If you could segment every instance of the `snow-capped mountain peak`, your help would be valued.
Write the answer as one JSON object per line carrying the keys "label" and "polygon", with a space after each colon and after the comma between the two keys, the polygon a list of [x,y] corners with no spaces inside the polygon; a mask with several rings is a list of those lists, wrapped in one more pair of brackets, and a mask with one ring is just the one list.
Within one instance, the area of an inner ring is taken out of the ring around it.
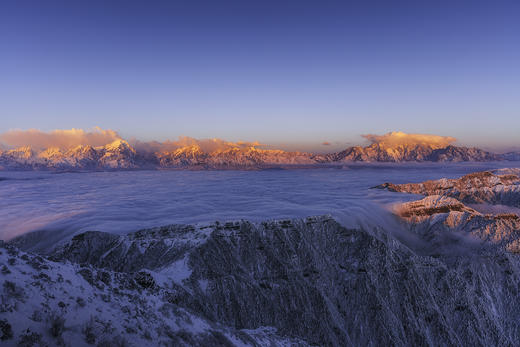
{"label": "snow-capped mountain peak", "polygon": [[459,147],[449,144],[455,139],[430,135],[418,135],[395,132],[380,136],[367,136],[373,143],[365,147],[355,146],[332,154],[316,154],[304,152],[290,152],[278,149],[267,149],[256,143],[239,142],[235,143],[215,139],[204,142],[191,139],[182,144],[175,144],[161,147],[160,143],[153,151],[136,148],[123,139],[119,138],[107,144],[95,147],[83,145],[65,149],[56,147],[50,147],[36,152],[28,146],[6,151],[0,153],[0,166],[6,169],[125,169],[152,168],[193,168],[216,169],[251,169],[278,166],[336,164],[355,162],[419,162],[428,161],[432,162],[491,161],[508,159],[513,157],[505,157],[475,148]]}

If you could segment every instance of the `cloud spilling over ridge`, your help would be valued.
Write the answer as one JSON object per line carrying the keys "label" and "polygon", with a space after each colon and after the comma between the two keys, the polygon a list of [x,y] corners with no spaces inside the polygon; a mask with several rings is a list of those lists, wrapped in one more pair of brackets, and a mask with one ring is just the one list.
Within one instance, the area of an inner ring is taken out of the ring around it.
{"label": "cloud spilling over ridge", "polygon": [[[47,132],[38,129],[20,130],[11,130],[0,134],[0,149],[4,149],[29,146],[36,150],[41,150],[53,147],[68,149],[80,145],[103,146],[123,138],[114,130],[95,127],[91,130],[75,129],[58,129]],[[136,150],[145,153],[168,152],[187,147],[196,147],[206,153],[211,153],[235,149],[243,150],[252,147],[267,149],[278,149],[271,146],[255,142],[244,141],[232,142],[217,138],[205,139],[198,139],[186,136],[181,136],[174,140],[167,140],[163,142],[155,141],[141,141],[133,138],[127,140]],[[402,132],[390,132],[383,135],[368,134],[362,136],[373,144],[378,144],[384,147],[390,148],[402,145],[427,145],[434,149],[443,148],[457,140],[453,137],[421,134],[409,134]],[[322,146],[331,146],[332,142],[326,141],[321,143]]]}
{"label": "cloud spilling over ridge", "polygon": [[108,129],[102,129],[98,126],[89,131],[74,128],[70,129],[59,129],[46,132],[37,129],[21,130],[11,130],[4,133],[0,134],[0,142],[10,147],[30,146],[36,149],[43,149],[52,147],[56,147],[62,149],[66,149],[80,145],[103,146],[121,138],[116,131]]}
{"label": "cloud spilling over ridge", "polygon": [[[11,130],[0,134],[0,148],[14,148],[18,147],[29,146],[37,150],[41,150],[53,147],[62,149],[66,149],[81,145],[102,146],[123,138],[116,131],[109,129],[103,129],[99,127],[95,127],[89,131],[74,128],[70,129],[58,129],[47,132],[38,129],[18,130]],[[129,139],[128,142],[138,150],[151,153],[165,151],[173,151],[180,148],[192,146],[197,146],[203,151],[208,153],[233,149],[243,149],[251,147],[263,147],[264,145],[258,142],[252,142],[244,141],[232,142],[217,138],[209,139],[197,139],[185,136],[181,136],[176,140],[167,140],[163,142],[153,141],[142,141],[135,139]]]}
{"label": "cloud spilling over ridge", "polygon": [[172,146],[173,148],[177,148],[189,146],[199,146],[203,151],[208,152],[212,152],[220,150],[224,150],[236,148],[240,148],[257,147],[262,145],[258,142],[246,142],[248,141],[231,142],[216,138],[212,139],[195,139],[190,137],[182,136],[184,137],[179,137],[178,141],[167,141],[163,144],[166,146]]}
{"label": "cloud spilling over ridge", "polygon": [[384,147],[393,147],[401,145],[428,145],[434,148],[444,148],[456,141],[456,138],[447,136],[443,136],[424,134],[409,134],[398,131],[396,132],[390,132],[383,135],[368,134],[366,135],[361,135],[372,143],[370,144],[378,144]]}
{"label": "cloud spilling over ridge", "polygon": [[232,149],[243,149],[251,147],[259,147],[264,146],[258,142],[249,142],[245,141],[231,142],[216,138],[210,139],[197,139],[185,136],[181,136],[176,140],[168,140],[164,142],[150,141],[152,142],[143,142],[136,140],[131,140],[129,144],[133,145],[136,149],[143,151],[150,152],[173,151],[180,148],[192,146],[200,148],[203,152],[210,153],[218,151],[222,151]]}

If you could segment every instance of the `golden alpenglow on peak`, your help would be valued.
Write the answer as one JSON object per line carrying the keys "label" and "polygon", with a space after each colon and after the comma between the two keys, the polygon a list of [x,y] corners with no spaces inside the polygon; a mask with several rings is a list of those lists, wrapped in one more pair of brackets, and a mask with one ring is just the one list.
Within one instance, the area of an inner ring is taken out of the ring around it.
{"label": "golden alpenglow on peak", "polygon": [[408,147],[421,146],[427,146],[433,149],[437,149],[444,148],[456,141],[456,138],[448,136],[442,136],[426,134],[409,134],[399,131],[393,131],[395,132],[390,132],[383,135],[368,134],[362,136],[373,144],[377,144],[384,148]]}

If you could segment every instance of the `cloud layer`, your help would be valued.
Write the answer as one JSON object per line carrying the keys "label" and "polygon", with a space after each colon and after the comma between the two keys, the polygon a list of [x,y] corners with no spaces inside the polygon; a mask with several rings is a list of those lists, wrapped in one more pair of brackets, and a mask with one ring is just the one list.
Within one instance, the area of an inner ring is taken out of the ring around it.
{"label": "cloud layer", "polygon": [[[89,131],[81,129],[61,129],[45,132],[37,129],[21,130],[13,130],[0,134],[0,147],[11,148],[25,146],[30,146],[34,149],[39,150],[54,147],[66,149],[81,145],[102,146],[122,138],[116,131],[109,129],[103,129],[98,126]],[[167,140],[163,142],[154,141],[144,142],[134,139],[129,140],[130,144],[140,151],[152,153],[156,152],[171,151],[188,146],[196,146],[207,153],[232,149],[242,149],[250,147],[266,147],[260,143],[243,141],[231,142],[216,138],[210,139],[197,139],[181,135],[177,140]],[[457,140],[453,137],[419,134],[409,134],[402,132],[390,132],[384,135],[368,134],[362,136],[373,144],[378,144],[385,147],[393,147],[401,145],[428,145],[434,148],[443,148]],[[331,142],[325,141],[321,145],[330,147]]]}
{"label": "cloud layer", "polygon": [[399,132],[390,132],[383,135],[368,134],[366,135],[361,135],[372,143],[370,144],[378,144],[385,147],[393,147],[401,145],[429,145],[434,148],[443,148],[456,141],[456,138],[445,136],[422,134],[409,134],[397,131]]}
{"label": "cloud layer", "polygon": [[96,127],[90,131],[86,131],[81,129],[74,129],[54,130],[49,132],[45,132],[37,129],[21,130],[13,130],[0,134],[0,142],[10,147],[30,146],[36,149],[43,149],[51,147],[55,147],[65,149],[81,145],[101,146],[112,142],[121,138],[117,132],[111,129],[106,130]]}
{"label": "cloud layer", "polygon": [[[102,146],[122,138],[116,131],[109,129],[103,129],[98,126],[89,131],[81,129],[61,129],[45,132],[37,129],[21,130],[13,130],[0,134],[0,145],[13,148],[25,146],[29,146],[36,150],[40,150],[52,147],[66,149],[81,145]],[[245,141],[231,142],[216,138],[212,139],[197,139],[185,136],[181,136],[176,140],[167,140],[163,142],[154,141],[144,142],[130,138],[129,143],[137,149],[147,152],[169,151],[188,146],[198,146],[205,152],[209,153],[221,150],[226,150],[236,148],[241,149],[251,147],[259,147],[263,145],[258,142],[249,142]]]}

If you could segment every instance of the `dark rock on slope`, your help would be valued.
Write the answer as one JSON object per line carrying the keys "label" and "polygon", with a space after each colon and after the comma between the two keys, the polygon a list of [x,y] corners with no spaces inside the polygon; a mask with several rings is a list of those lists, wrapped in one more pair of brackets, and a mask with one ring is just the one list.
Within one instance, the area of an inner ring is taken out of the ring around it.
{"label": "dark rock on slope", "polygon": [[0,243],[0,345],[5,346],[211,346],[308,346],[304,341],[281,337],[272,329],[261,327],[254,330],[239,330],[208,319],[179,305],[176,299],[182,288],[144,270],[133,273],[119,272],[94,267],[88,264],[79,265],[66,262],[54,262],[40,256],[23,252],[12,246]]}

